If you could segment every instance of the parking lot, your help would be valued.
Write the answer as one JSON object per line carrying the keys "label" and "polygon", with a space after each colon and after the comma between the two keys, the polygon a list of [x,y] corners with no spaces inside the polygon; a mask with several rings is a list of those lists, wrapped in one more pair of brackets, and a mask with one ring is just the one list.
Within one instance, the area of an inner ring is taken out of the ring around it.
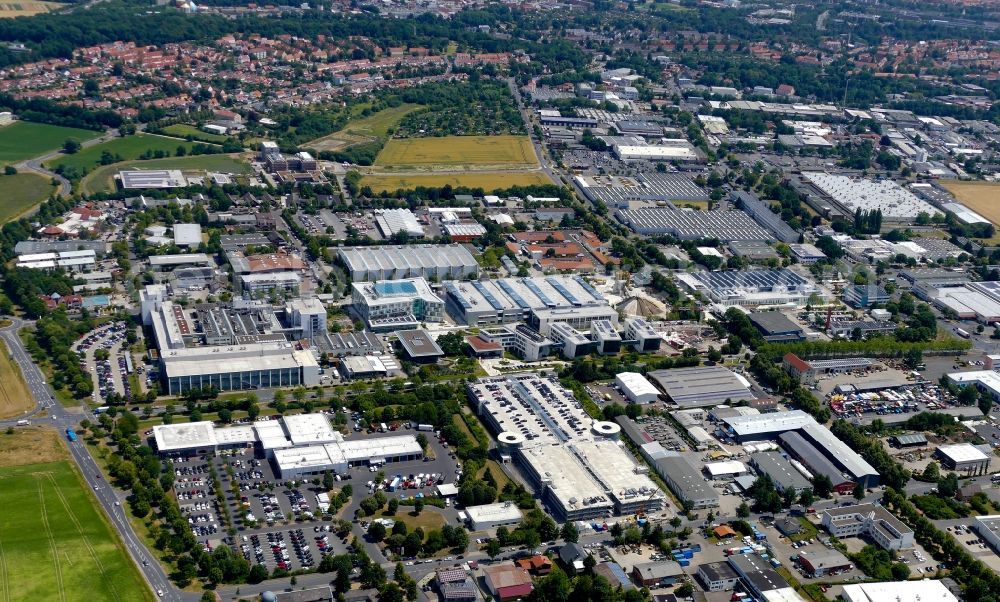
{"label": "parking lot", "polygon": [[[72,349],[83,356],[80,367],[93,376],[94,392],[92,398],[95,403],[102,403],[113,392],[131,401],[133,392],[128,377],[132,367],[126,356],[127,352],[126,336],[127,326],[126,322],[114,322],[96,329],[75,343]],[[109,353],[107,359],[97,359],[96,355],[99,350],[105,350]]]}

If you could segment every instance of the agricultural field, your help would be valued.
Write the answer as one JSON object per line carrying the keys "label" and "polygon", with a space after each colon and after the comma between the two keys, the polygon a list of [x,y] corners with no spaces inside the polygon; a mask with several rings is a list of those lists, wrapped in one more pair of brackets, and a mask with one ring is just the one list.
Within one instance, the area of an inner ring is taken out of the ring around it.
{"label": "agricultural field", "polygon": [[4,510],[0,515],[0,601],[27,600],[62,600],[67,601],[112,600],[125,601],[154,599],[69,459],[55,431],[26,426],[11,434],[0,435],[0,505]]}
{"label": "agricultural field", "polygon": [[19,173],[12,175],[0,175],[0,188],[3,192],[3,200],[0,200],[0,224],[13,220],[29,209],[47,199],[55,190],[50,178],[32,173]]}
{"label": "agricultural field", "polygon": [[220,143],[225,141],[228,137],[223,135],[215,134],[204,131],[192,125],[184,124],[175,124],[163,128],[163,131],[170,135],[181,138],[185,138],[189,136],[193,139],[213,143]]}
{"label": "agricultural field", "polygon": [[34,407],[34,400],[28,390],[19,367],[12,359],[5,343],[0,343],[0,419],[12,418],[21,415]]}
{"label": "agricultural field", "polygon": [[368,116],[369,117],[352,118],[342,130],[315,140],[301,145],[318,151],[334,151],[358,144],[385,139],[388,135],[389,130],[395,127],[403,117],[422,107],[415,104],[404,104],[397,107],[391,107]]}
{"label": "agricultural field", "polygon": [[194,143],[174,138],[144,134],[138,134],[133,136],[115,139],[83,149],[74,154],[61,156],[46,163],[47,168],[54,169],[61,167],[65,169],[72,168],[81,173],[85,173],[101,165],[102,153],[107,152],[123,161],[135,160],[148,151],[160,151],[174,155],[179,147],[184,146],[188,152]]}
{"label": "agricultural field", "polygon": [[441,187],[448,185],[455,187],[481,188],[488,193],[496,190],[505,189],[516,186],[548,185],[554,183],[543,172],[537,171],[524,172],[480,172],[422,175],[364,175],[360,182],[360,186],[370,186],[374,192],[393,191],[400,189],[413,189],[417,187]]}
{"label": "agricultural field", "polygon": [[217,154],[134,161],[127,161],[100,167],[88,174],[81,180],[80,187],[81,192],[88,194],[115,190],[114,175],[123,170],[132,169],[178,169],[188,174],[196,173],[203,174],[207,171],[242,174],[251,172],[248,164],[241,160],[238,154]]}
{"label": "agricultural field", "polygon": [[9,125],[0,127],[0,165],[16,163],[60,149],[67,139],[73,139],[81,142],[95,138],[102,134],[97,131],[65,127],[22,121],[16,121]]}
{"label": "agricultural field", "polygon": [[375,165],[384,169],[408,168],[412,167],[427,168],[458,168],[472,170],[492,167],[536,167],[538,163],[530,139],[525,136],[454,136],[400,139],[389,140],[376,160]]}
{"label": "agricultural field", "polygon": [[1000,225],[1000,183],[975,181],[941,180],[940,184],[952,194],[964,205],[991,221],[995,225]]}
{"label": "agricultural field", "polygon": [[41,1],[33,1],[32,0],[19,2],[6,2],[0,3],[0,18],[10,18],[35,15],[55,11],[67,5],[64,4]]}

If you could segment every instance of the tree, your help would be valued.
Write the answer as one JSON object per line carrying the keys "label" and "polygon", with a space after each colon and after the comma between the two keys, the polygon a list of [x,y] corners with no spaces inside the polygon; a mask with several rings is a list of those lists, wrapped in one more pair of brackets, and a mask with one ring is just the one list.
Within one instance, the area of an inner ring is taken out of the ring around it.
{"label": "tree", "polygon": [[386,527],[381,521],[375,521],[370,524],[367,533],[370,540],[376,543],[380,542],[385,538],[386,532]]}
{"label": "tree", "polygon": [[63,146],[63,152],[67,154],[75,154],[80,150],[81,146],[80,142],[71,138],[69,138],[64,141]]}
{"label": "tree", "polygon": [[832,495],[833,489],[833,485],[829,477],[825,475],[816,475],[813,480],[813,491],[815,495],[821,498],[828,498]]}
{"label": "tree", "polygon": [[4,167],[4,171],[5,175],[14,175],[18,173],[16,168],[12,165],[8,165]]}
{"label": "tree", "polygon": [[953,498],[957,494],[959,487],[957,477],[955,473],[948,473],[948,475],[938,481],[938,492],[942,498]]}
{"label": "tree", "polygon": [[200,601],[203,602],[216,602],[217,598],[215,592],[209,590],[203,591]]}
{"label": "tree", "polygon": [[744,519],[749,518],[751,510],[749,506],[744,500],[738,507],[736,511],[739,518]]}
{"label": "tree", "polygon": [[864,487],[861,483],[856,484],[852,493],[853,497],[859,501],[863,500],[866,494],[866,491]]}
{"label": "tree", "polygon": [[[386,515],[395,515],[398,509],[399,503],[398,499],[394,498],[391,498],[388,503]],[[396,523],[401,524],[405,525],[405,523]]]}
{"label": "tree", "polygon": [[579,531],[574,522],[568,521],[562,526],[560,535],[563,540],[567,542],[578,543],[579,539]]}
{"label": "tree", "polygon": [[928,463],[921,475],[924,481],[936,482],[941,478],[939,464],[935,460]]}
{"label": "tree", "polygon": [[679,598],[685,598],[691,596],[693,593],[693,587],[691,583],[685,582],[676,588],[673,593]]}
{"label": "tree", "polygon": [[334,477],[331,471],[328,470],[324,472],[323,479],[322,483],[323,483],[324,490],[328,492],[332,490],[335,482]]}
{"label": "tree", "polygon": [[801,493],[799,497],[799,503],[802,505],[807,506],[811,505],[814,501],[814,497],[813,493],[811,489],[804,489]]}
{"label": "tree", "polygon": [[423,509],[424,505],[423,500],[418,498],[414,504],[414,515],[419,516]]}
{"label": "tree", "polygon": [[269,576],[266,566],[259,564],[254,564],[251,568],[246,581],[251,584],[256,584],[266,580]]}

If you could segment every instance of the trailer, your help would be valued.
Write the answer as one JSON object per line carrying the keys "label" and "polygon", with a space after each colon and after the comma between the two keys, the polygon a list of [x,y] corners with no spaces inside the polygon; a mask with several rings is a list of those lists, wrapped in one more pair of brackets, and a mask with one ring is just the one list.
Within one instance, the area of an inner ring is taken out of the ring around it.
{"label": "trailer", "polygon": [[429,424],[418,424],[417,426],[417,430],[419,431],[423,431],[427,432],[435,430],[434,429],[433,425]]}
{"label": "trailer", "polygon": [[108,412],[110,408],[109,406],[101,406],[93,409],[93,414],[98,415]]}

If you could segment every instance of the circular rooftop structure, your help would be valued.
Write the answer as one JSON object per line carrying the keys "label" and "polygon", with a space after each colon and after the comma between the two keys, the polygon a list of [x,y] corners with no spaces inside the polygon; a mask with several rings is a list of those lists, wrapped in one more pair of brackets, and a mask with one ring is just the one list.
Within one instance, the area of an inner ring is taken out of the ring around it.
{"label": "circular rooftop structure", "polygon": [[616,423],[608,421],[595,421],[591,427],[594,434],[602,437],[613,438],[617,438],[621,432],[621,427]]}
{"label": "circular rooftop structure", "polygon": [[275,593],[271,591],[266,591],[261,594],[261,602],[277,602],[277,597]]}
{"label": "circular rooftop structure", "polygon": [[526,440],[524,436],[519,433],[510,431],[505,431],[497,435],[497,439],[501,446],[512,447],[519,447],[524,444]]}

